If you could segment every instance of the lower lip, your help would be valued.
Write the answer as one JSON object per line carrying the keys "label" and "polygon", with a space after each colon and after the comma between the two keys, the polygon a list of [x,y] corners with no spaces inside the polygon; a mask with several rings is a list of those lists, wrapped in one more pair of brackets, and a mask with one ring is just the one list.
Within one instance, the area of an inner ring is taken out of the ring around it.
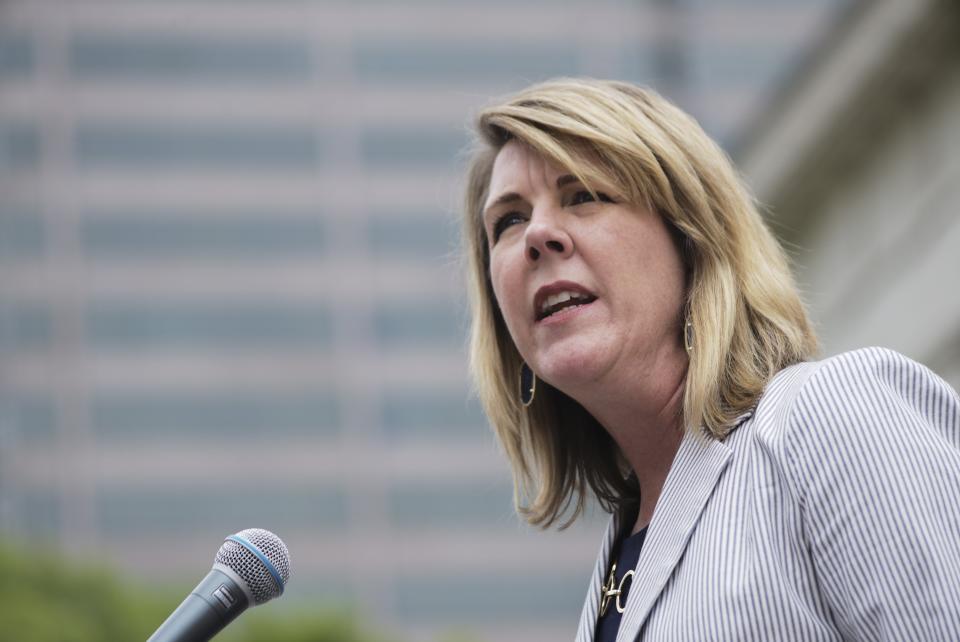
{"label": "lower lip", "polygon": [[594,304],[596,300],[589,303],[582,304],[564,309],[537,321],[537,325],[550,326],[565,323],[585,312]]}

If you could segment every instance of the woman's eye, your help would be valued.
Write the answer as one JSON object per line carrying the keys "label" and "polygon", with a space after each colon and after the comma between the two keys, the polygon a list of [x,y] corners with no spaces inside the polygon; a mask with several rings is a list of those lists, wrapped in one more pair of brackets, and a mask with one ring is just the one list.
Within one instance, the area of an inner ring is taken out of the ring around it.
{"label": "woman's eye", "polygon": [[596,192],[597,199],[595,199],[592,193],[586,190],[579,190],[573,194],[570,201],[570,205],[577,205],[598,200],[601,202],[612,203],[613,201],[608,195],[602,192]]}
{"label": "woman's eye", "polygon": [[493,239],[495,243],[507,228],[524,220],[520,214],[516,212],[508,212],[499,217],[494,224],[493,229]]}

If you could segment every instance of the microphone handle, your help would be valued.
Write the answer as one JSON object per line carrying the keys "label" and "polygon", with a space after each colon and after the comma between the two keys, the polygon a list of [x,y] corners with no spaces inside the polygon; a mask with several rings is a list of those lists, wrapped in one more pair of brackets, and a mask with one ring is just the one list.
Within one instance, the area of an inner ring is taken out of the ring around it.
{"label": "microphone handle", "polygon": [[249,606],[246,594],[232,578],[215,567],[207,575],[146,642],[206,642],[219,632]]}

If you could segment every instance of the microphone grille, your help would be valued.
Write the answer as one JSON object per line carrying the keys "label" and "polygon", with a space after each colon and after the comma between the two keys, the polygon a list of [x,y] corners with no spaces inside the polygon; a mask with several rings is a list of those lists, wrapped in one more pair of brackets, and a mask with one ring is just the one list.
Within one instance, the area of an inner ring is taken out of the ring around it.
{"label": "microphone grille", "polygon": [[234,536],[243,540],[259,551],[273,567],[281,581],[278,583],[270,569],[256,553],[243,544],[228,538],[222,545],[216,555],[215,562],[227,566],[246,582],[256,605],[261,604],[282,594],[284,587],[290,577],[290,557],[287,547],[277,535],[265,529],[252,528],[241,531]]}

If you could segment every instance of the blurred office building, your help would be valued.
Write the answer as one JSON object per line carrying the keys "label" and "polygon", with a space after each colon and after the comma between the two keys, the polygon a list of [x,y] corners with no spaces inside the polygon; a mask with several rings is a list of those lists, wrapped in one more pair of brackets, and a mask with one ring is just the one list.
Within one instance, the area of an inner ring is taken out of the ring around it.
{"label": "blurred office building", "polygon": [[[0,528],[3,538],[51,542],[69,553],[106,561],[147,582],[192,586],[226,535],[252,525],[276,531],[291,547],[294,574],[283,602],[354,605],[369,623],[412,640],[434,640],[445,631],[471,631],[481,640],[553,641],[572,637],[604,520],[596,514],[563,533],[539,533],[522,526],[512,512],[509,471],[471,394],[464,351],[467,320],[456,247],[460,182],[469,116],[493,97],[552,76],[579,75],[619,78],[653,85],[696,116],[716,139],[729,146],[745,128],[847,3],[842,0],[729,0],[412,2],[147,0],[111,1],[8,0],[0,4]],[[886,248],[902,249],[895,237],[880,239],[862,265],[882,264],[878,282],[887,280]],[[839,278],[830,299],[855,305]],[[857,329],[838,320],[836,338],[843,345]],[[894,146],[887,171],[900,177]],[[936,104],[929,98],[923,118],[935,118]],[[845,312],[826,306],[829,324]],[[792,162],[816,165],[811,154]]]}

